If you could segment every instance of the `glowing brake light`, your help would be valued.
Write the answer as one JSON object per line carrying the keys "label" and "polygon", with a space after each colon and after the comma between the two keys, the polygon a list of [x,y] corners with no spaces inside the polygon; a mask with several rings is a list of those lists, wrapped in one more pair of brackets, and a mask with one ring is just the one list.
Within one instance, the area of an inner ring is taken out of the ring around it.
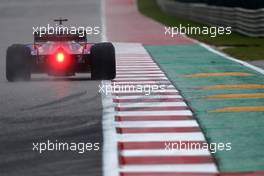
{"label": "glowing brake light", "polygon": [[64,62],[65,57],[64,54],[65,53],[60,52],[58,54],[57,52],[56,58],[57,62],[61,63]]}

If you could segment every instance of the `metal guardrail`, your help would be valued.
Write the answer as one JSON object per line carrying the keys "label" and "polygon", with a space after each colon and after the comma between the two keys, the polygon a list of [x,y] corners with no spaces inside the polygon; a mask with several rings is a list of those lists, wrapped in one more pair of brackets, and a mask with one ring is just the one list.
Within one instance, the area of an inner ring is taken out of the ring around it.
{"label": "metal guardrail", "polygon": [[227,26],[231,26],[232,30],[248,36],[257,37],[264,37],[264,8],[255,10],[252,10],[240,8],[235,8],[215,6],[211,6],[206,4],[198,3],[186,3],[178,2],[170,0],[156,0],[158,4],[164,12],[173,15],[185,18],[210,25]]}

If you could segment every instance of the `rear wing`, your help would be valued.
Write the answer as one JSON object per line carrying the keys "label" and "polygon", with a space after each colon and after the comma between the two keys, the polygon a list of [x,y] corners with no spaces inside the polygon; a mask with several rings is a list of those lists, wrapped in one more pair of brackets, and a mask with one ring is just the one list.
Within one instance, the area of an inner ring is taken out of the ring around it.
{"label": "rear wing", "polygon": [[56,34],[51,33],[54,31],[51,31],[48,33],[44,31],[38,31],[34,33],[34,43],[39,42],[56,41],[68,41],[83,42],[87,42],[87,39],[85,31],[77,31],[76,33],[72,34],[66,34],[62,33]]}

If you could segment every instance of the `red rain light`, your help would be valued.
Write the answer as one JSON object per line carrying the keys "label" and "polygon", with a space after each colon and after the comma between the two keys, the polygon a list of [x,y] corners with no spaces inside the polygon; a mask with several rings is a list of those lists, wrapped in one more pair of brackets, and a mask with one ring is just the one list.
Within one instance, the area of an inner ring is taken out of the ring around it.
{"label": "red rain light", "polygon": [[66,72],[70,69],[71,69],[73,65],[73,61],[71,57],[68,53],[67,51],[66,51],[62,48],[57,48],[49,58],[48,63],[49,70],[53,73],[62,73]]}
{"label": "red rain light", "polygon": [[61,63],[64,62],[65,57],[64,54],[65,53],[60,52],[56,54],[56,58],[57,62]]}

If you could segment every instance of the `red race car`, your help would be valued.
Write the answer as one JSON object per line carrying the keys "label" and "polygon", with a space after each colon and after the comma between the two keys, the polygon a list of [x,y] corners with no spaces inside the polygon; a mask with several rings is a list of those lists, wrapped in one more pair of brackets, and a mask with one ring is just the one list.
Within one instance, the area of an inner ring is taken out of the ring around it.
{"label": "red race car", "polygon": [[[91,79],[96,80],[107,80],[114,79],[116,74],[115,53],[115,49],[112,43],[105,42],[103,43],[88,43],[87,40],[86,35],[80,37],[79,33],[73,34],[45,34],[41,36],[38,32],[34,34],[34,43],[25,45],[21,44],[15,44],[8,47],[6,57],[6,77],[9,82],[18,81],[28,81],[31,77],[31,73],[46,73],[51,76],[73,76],[77,73],[91,73]],[[67,19],[59,19],[53,21],[59,21],[61,26],[63,21],[67,21]]]}

